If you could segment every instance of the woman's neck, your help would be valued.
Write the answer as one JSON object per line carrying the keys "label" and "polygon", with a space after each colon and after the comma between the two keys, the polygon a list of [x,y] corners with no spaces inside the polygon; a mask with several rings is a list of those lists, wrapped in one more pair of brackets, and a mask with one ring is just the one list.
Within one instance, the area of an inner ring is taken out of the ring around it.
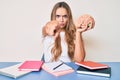
{"label": "woman's neck", "polygon": [[65,30],[64,29],[60,29],[60,32],[65,32]]}

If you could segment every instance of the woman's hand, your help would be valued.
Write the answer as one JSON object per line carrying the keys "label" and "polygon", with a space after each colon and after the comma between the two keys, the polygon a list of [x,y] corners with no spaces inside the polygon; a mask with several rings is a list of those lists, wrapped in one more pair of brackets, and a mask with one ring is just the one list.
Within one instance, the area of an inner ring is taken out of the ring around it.
{"label": "woman's hand", "polygon": [[49,22],[45,25],[43,29],[43,33],[44,33],[46,37],[46,35],[50,36],[54,36],[55,40],[58,36],[60,31],[60,28],[57,21],[51,21]]}
{"label": "woman's hand", "polygon": [[51,22],[47,24],[46,24],[45,28],[47,35],[52,36],[54,36],[56,32],[58,27],[56,23],[54,22],[55,23]]}
{"label": "woman's hand", "polygon": [[94,17],[89,16],[91,15],[85,14],[81,16],[80,16],[76,22],[75,21],[76,30],[80,32],[83,32],[91,29],[94,28],[95,22],[93,18]]}

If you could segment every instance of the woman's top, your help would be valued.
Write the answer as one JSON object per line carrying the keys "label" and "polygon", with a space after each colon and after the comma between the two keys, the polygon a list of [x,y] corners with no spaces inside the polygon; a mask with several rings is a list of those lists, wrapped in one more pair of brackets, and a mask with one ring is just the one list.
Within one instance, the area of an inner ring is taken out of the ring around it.
{"label": "woman's top", "polygon": [[[43,48],[44,58],[45,62],[50,62],[50,61],[52,57],[51,50],[54,44],[54,37],[52,36],[46,36],[43,41]],[[67,44],[66,44],[64,36],[65,36],[65,32],[60,32],[61,42],[62,53],[61,54],[58,60],[60,60],[64,62],[71,62],[70,57],[69,59],[68,53]]]}

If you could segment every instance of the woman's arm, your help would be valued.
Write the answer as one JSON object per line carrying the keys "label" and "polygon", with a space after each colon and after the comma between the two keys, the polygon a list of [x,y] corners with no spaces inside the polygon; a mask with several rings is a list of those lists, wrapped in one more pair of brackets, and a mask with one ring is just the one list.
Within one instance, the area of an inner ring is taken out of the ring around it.
{"label": "woman's arm", "polygon": [[43,37],[46,37],[47,36],[46,27],[45,25],[42,29],[42,33]]}
{"label": "woman's arm", "polygon": [[89,16],[91,15],[86,14],[81,16],[80,16],[78,20],[77,20],[75,24],[76,26],[76,31],[77,29],[76,34],[75,45],[75,49],[74,60],[79,62],[80,61],[84,61],[85,56],[85,52],[84,43],[82,37],[82,33],[93,28],[95,24],[95,22],[93,18],[94,17]]}
{"label": "woman's arm", "polygon": [[83,61],[84,61],[85,56],[85,52],[84,45],[82,37],[82,33],[78,31],[76,31],[76,36],[75,45],[75,49],[74,60],[78,62]]}

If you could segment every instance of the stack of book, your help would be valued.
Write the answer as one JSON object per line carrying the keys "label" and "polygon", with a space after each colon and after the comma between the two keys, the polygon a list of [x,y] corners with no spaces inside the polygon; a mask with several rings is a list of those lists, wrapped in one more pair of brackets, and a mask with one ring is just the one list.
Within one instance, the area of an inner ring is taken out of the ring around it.
{"label": "stack of book", "polygon": [[48,62],[43,64],[42,69],[51,74],[55,76],[60,76],[70,73],[74,72],[74,69],[73,69],[69,66],[63,62],[59,61],[57,62]]}
{"label": "stack of book", "polygon": [[25,61],[22,63],[17,64],[10,66],[0,69],[0,74],[6,76],[13,78],[17,78],[21,76],[25,75],[33,71],[40,71],[41,67],[42,67],[43,61],[38,61],[34,60],[36,61]]}
{"label": "stack of book", "polygon": [[75,64],[79,65],[78,69],[76,71],[77,73],[82,74],[93,75],[106,77],[110,77],[111,75],[111,67],[108,66],[108,65],[96,62],[90,61],[84,61],[82,62],[75,62]]}

